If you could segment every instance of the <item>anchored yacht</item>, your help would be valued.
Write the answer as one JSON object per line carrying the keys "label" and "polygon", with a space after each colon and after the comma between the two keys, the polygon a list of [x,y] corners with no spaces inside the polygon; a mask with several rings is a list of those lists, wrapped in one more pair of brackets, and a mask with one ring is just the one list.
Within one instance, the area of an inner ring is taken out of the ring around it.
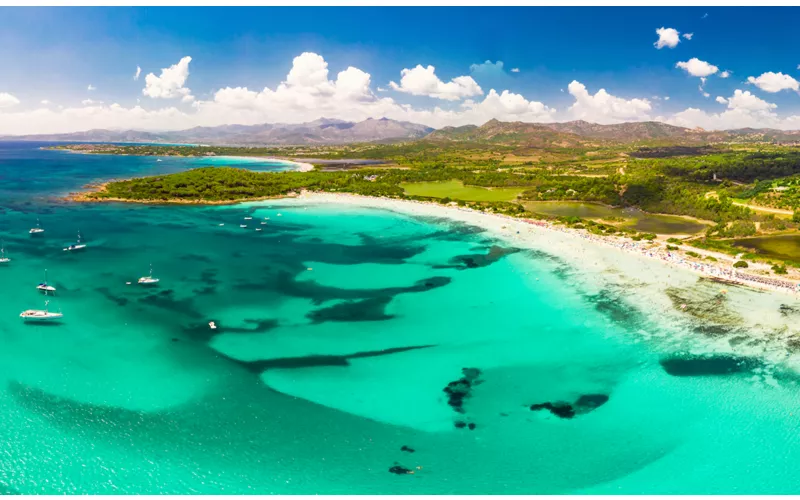
{"label": "anchored yacht", "polygon": [[20,318],[26,321],[49,321],[63,318],[63,315],[61,311],[57,312],[51,312],[48,310],[49,300],[45,300],[45,308],[42,310],[38,310],[32,309],[24,311],[20,314]]}
{"label": "anchored yacht", "polygon": [[150,272],[148,276],[142,277],[138,279],[138,283],[144,285],[151,285],[156,284],[160,281],[158,278],[154,278],[152,275],[152,263],[150,266]]}
{"label": "anchored yacht", "polygon": [[43,230],[40,226],[39,220],[37,217],[37,223],[35,228],[31,228],[29,231],[29,234],[39,234],[44,232],[44,228]]}
{"label": "anchored yacht", "polygon": [[80,232],[78,232],[77,241],[75,244],[72,244],[62,250],[67,251],[73,251],[80,250],[86,248],[87,245],[81,243],[81,237]]}
{"label": "anchored yacht", "polygon": [[0,264],[4,264],[10,262],[11,259],[7,257],[5,252],[4,245],[5,244],[0,244]]}
{"label": "anchored yacht", "polygon": [[45,270],[44,277],[45,275],[44,281],[40,283],[36,286],[37,290],[44,291],[46,295],[47,292],[55,292],[56,288],[48,284],[47,279],[47,270]]}

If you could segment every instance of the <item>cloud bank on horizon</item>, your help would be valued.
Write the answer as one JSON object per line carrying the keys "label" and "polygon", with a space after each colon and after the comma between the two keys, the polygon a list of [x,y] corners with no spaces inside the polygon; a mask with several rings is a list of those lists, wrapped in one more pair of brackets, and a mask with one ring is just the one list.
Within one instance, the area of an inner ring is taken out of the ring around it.
{"label": "cloud bank on horizon", "polygon": [[[299,123],[325,117],[356,121],[382,117],[419,123],[437,128],[471,124],[480,125],[494,118],[503,121],[548,122],[580,119],[601,124],[654,120],[681,126],[711,129],[728,129],[746,127],[800,128],[800,115],[778,113],[778,105],[759,97],[756,92],[774,94],[786,91],[800,92],[800,82],[788,74],[770,71],[747,77],[731,95],[719,95],[708,101],[713,110],[690,107],[669,113],[660,110],[670,97],[623,95],[575,79],[567,83],[565,95],[573,101],[558,106],[546,104],[535,97],[501,88],[483,87],[475,80],[480,74],[510,79],[519,78],[520,68],[505,69],[502,61],[473,64],[461,74],[441,76],[434,65],[423,63],[398,70],[399,78],[375,84],[371,73],[350,65],[334,73],[323,55],[308,51],[294,57],[290,69],[278,85],[256,89],[240,86],[225,86],[198,95],[191,90],[190,66],[196,60],[187,55],[170,66],[147,72],[136,105],[125,107],[102,95],[105,100],[85,98],[77,105],[57,104],[46,98],[26,103],[0,84],[0,134],[8,135],[73,132],[98,128],[150,130],[172,130],[228,124]],[[734,73],[697,57],[684,57],[697,38],[693,32],[683,33],[674,28],[663,26],[654,30],[657,38],[652,47],[660,51],[683,50],[684,56],[673,58],[672,71],[682,72],[688,80],[699,79],[698,89],[704,97],[710,98],[710,80],[728,78]],[[132,80],[138,81],[144,70],[137,64]],[[86,89],[93,96],[99,92],[91,83]],[[414,105],[402,101],[413,96]]]}

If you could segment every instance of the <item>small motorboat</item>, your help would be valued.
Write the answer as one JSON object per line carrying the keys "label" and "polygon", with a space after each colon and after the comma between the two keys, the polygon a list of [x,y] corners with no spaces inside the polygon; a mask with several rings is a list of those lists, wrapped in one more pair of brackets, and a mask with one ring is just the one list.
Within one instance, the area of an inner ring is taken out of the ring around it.
{"label": "small motorboat", "polygon": [[266,225],[266,222],[263,221],[259,224],[263,225]]}
{"label": "small motorboat", "polygon": [[252,220],[252,217],[251,216],[248,216],[244,217],[244,220]]}
{"label": "small motorboat", "polygon": [[221,227],[224,226],[224,223],[220,223],[220,224],[217,225]]}
{"label": "small motorboat", "polygon": [[160,158],[155,161],[160,162],[163,160],[161,159]]}
{"label": "small motorboat", "polygon": [[263,229],[259,228],[254,229],[259,232],[262,231],[262,230]]}
{"label": "small motorboat", "polygon": [[29,231],[29,234],[39,234],[44,232],[44,228],[43,230],[40,226],[39,220],[37,217],[37,224],[35,228],[31,228]]}
{"label": "small motorboat", "polygon": [[66,251],[73,251],[80,250],[86,248],[87,245],[81,243],[81,236],[79,231],[77,238],[77,242],[74,244],[72,244],[62,250]]}
{"label": "small motorboat", "polygon": [[245,228],[248,226],[245,224],[240,224],[239,228],[240,227],[241,228]]}
{"label": "small motorboat", "polygon": [[142,277],[138,279],[138,284],[145,285],[153,285],[159,283],[160,279],[152,277],[152,263],[150,267],[150,272],[148,276]]}

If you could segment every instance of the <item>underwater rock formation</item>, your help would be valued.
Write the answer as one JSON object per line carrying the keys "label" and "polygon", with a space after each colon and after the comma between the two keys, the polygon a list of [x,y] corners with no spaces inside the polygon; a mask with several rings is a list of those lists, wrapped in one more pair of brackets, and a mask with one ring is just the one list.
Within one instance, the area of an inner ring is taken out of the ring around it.
{"label": "underwater rock formation", "polygon": [[578,415],[587,414],[603,405],[609,400],[609,396],[604,394],[589,394],[587,395],[582,395],[572,404],[562,401],[538,403],[530,406],[531,411],[547,410],[553,415],[563,419],[571,419]]}
{"label": "underwater rock formation", "polygon": [[681,377],[682,376],[710,376],[727,375],[749,371],[759,366],[760,362],[756,359],[731,355],[708,355],[702,356],[674,357],[661,360],[660,363],[663,368],[669,375]]}
{"label": "underwater rock formation", "polygon": [[477,385],[481,382],[478,378],[481,372],[478,368],[463,368],[462,372],[464,376],[457,380],[449,383],[443,390],[448,396],[448,403],[457,413],[464,413],[464,399],[469,397],[473,386]]}

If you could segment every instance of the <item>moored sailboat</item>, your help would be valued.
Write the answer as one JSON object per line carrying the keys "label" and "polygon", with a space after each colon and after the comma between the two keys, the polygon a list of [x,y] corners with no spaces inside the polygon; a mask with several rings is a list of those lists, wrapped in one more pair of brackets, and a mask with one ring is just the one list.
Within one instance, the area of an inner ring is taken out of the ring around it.
{"label": "moored sailboat", "polygon": [[0,264],[4,264],[10,262],[11,259],[6,256],[6,253],[4,247],[4,243],[0,243]]}
{"label": "moored sailboat", "polygon": [[63,318],[63,314],[60,310],[57,312],[53,312],[49,311],[48,307],[50,300],[45,300],[45,307],[41,310],[31,309],[21,312],[19,317],[26,321],[48,321],[57,320]]}
{"label": "moored sailboat", "polygon": [[44,281],[40,283],[36,286],[37,290],[45,292],[45,294],[48,292],[55,292],[56,288],[48,284],[47,277],[47,270],[45,270],[44,275]]}
{"label": "moored sailboat", "polygon": [[78,232],[77,241],[75,244],[72,244],[62,250],[67,251],[73,251],[80,250],[86,248],[86,244],[81,243],[81,237],[80,232]]}
{"label": "moored sailboat", "polygon": [[35,228],[31,228],[29,231],[29,234],[39,234],[44,232],[44,228],[43,230],[40,226],[39,220],[37,217],[37,223]]}
{"label": "moored sailboat", "polygon": [[145,276],[138,279],[138,284],[147,285],[152,285],[156,284],[161,280],[153,277],[152,267],[152,263],[150,266],[150,272],[148,276]]}

